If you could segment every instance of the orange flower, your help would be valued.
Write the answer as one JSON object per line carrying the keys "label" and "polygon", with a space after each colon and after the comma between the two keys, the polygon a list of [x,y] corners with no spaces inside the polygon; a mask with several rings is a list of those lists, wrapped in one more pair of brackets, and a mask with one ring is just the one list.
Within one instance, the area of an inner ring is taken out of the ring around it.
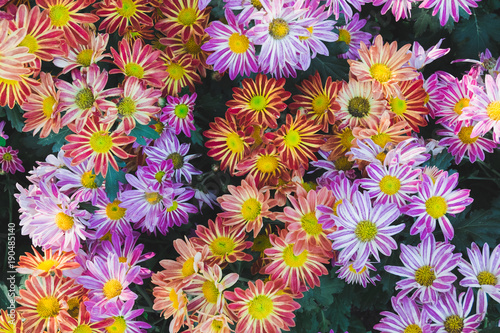
{"label": "orange flower", "polygon": [[159,42],[167,47],[172,50],[174,57],[181,56],[185,54],[189,54],[192,58],[198,60],[199,62],[197,70],[202,77],[206,77],[206,69],[209,69],[213,66],[207,65],[206,61],[209,53],[201,49],[201,46],[207,42],[211,38],[206,33],[200,37],[196,38],[192,35],[185,43],[180,36],[176,36],[169,38],[167,37],[159,39]]}
{"label": "orange flower", "polygon": [[0,309],[0,332],[5,333],[21,333],[25,332],[23,325],[22,318],[20,314],[16,311],[12,314],[16,317],[12,318],[11,316],[11,312],[10,314],[7,310]]}
{"label": "orange flower", "polygon": [[182,326],[186,323],[190,326],[191,322],[188,312],[187,307],[188,300],[184,291],[177,286],[164,284],[154,287],[153,292],[154,300],[153,309],[157,311],[161,311],[161,315],[166,319],[173,317],[170,323],[169,330],[170,332],[175,333],[179,331]]}
{"label": "orange flower", "polygon": [[405,120],[411,128],[413,130],[418,133],[419,131],[419,127],[424,127],[428,124],[425,118],[429,111],[429,109],[425,106],[427,94],[423,87],[423,80],[416,80],[414,81],[409,81],[401,82],[399,85],[401,92],[401,96],[390,96],[389,99],[390,110],[394,115],[394,121],[398,121]]}
{"label": "orange flower", "polygon": [[366,128],[360,127],[355,127],[352,131],[352,133],[357,140],[370,138],[375,143],[384,149],[388,142],[394,143],[398,143],[409,138],[410,130],[408,123],[404,120],[396,121],[391,121],[389,112],[385,111],[377,122],[369,122]]}
{"label": "orange flower", "polygon": [[265,185],[276,185],[281,175],[285,170],[286,168],[281,159],[280,153],[278,154],[276,146],[270,144],[264,148],[264,147],[257,150],[249,157],[238,163],[236,167],[238,169],[237,176],[244,176],[248,174],[254,177],[257,183],[259,188]]}
{"label": "orange flower", "polygon": [[15,270],[22,274],[29,274],[33,276],[38,276],[43,277],[50,276],[53,272],[57,277],[62,277],[62,271],[74,269],[80,267],[78,263],[74,261],[75,253],[71,252],[58,252],[52,253],[52,249],[49,248],[45,250],[43,256],[32,246],[33,254],[26,252],[26,256],[20,256],[18,265]]}
{"label": "orange flower", "polygon": [[149,27],[153,27],[153,22],[148,13],[154,10],[154,8],[149,6],[148,7],[149,1],[145,0],[108,0],[98,2],[93,6],[98,9],[95,12],[98,16],[105,19],[99,24],[99,30],[103,30],[105,28],[107,33],[112,33],[118,30],[119,35],[122,36],[127,32],[127,28],[144,26]]}

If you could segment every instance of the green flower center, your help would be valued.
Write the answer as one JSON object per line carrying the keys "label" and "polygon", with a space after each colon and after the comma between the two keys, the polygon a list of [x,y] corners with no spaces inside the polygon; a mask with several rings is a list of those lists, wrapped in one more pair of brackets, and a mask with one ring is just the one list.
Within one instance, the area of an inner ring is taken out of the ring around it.
{"label": "green flower center", "polygon": [[50,6],[49,16],[51,20],[52,25],[56,27],[61,27],[66,26],[70,19],[70,16],[68,8],[63,5],[55,5],[51,7]]}
{"label": "green flower center", "polygon": [[250,316],[255,320],[260,320],[268,318],[273,311],[274,307],[273,302],[271,298],[265,295],[256,295],[248,304],[248,311]]}
{"label": "green flower center", "polygon": [[122,0],[122,7],[120,8],[116,8],[117,13],[121,16],[127,18],[127,19],[135,15],[137,6],[136,5],[133,0]]}
{"label": "green flower center", "polygon": [[115,221],[119,220],[124,217],[126,212],[126,208],[123,208],[118,205],[122,202],[118,200],[115,200],[111,203],[107,204],[106,209],[106,216],[111,220]]}
{"label": "green flower center", "polygon": [[407,105],[406,101],[395,97],[396,98],[392,98],[390,102],[391,110],[391,111],[400,116],[404,114],[405,113],[407,109]]}
{"label": "green flower center", "polygon": [[184,68],[180,65],[176,63],[171,63],[167,68],[167,72],[169,73],[169,77],[170,77],[174,80],[179,80],[184,76],[185,72]]}
{"label": "green flower center", "polygon": [[263,96],[260,95],[256,95],[252,97],[249,103],[249,107],[253,110],[256,111],[261,111],[265,109],[267,105],[267,99]]}
{"label": "green flower center", "polygon": [[12,154],[8,152],[7,152],[3,154],[2,158],[4,161],[8,161],[7,162],[12,160],[13,158]]}
{"label": "green flower center", "polygon": [[130,76],[140,78],[138,79],[142,79],[144,76],[144,70],[142,66],[138,64],[133,62],[130,62],[125,65],[125,69],[124,71],[126,76]]}
{"label": "green flower center", "polygon": [[284,142],[287,147],[291,147],[295,148],[299,146],[301,142],[301,137],[299,132],[295,130],[290,129],[284,138]]}
{"label": "green flower center", "polygon": [[129,97],[126,97],[121,100],[117,106],[118,112],[120,114],[126,117],[132,116],[136,111],[136,103],[133,99]]}
{"label": "green flower center", "polygon": [[330,101],[329,97],[323,94],[322,94],[315,97],[312,102],[312,108],[314,113],[319,115],[323,114],[328,110],[330,105]]}
{"label": "green flower center", "polygon": [[226,143],[227,147],[231,150],[232,153],[239,154],[243,152],[245,147],[244,142],[241,138],[237,133],[231,133],[227,135]]}
{"label": "green flower center", "polygon": [[113,143],[112,139],[108,134],[108,133],[103,131],[99,131],[94,133],[93,133],[89,141],[91,147],[94,151],[94,152],[102,154],[107,153],[109,152],[113,145]]}
{"label": "green flower center", "polygon": [[223,236],[219,236],[211,242],[210,246],[210,249],[214,255],[221,256],[232,253],[235,247],[235,243],[234,242],[231,238]]}
{"label": "green flower center", "polygon": [[379,184],[380,190],[384,193],[388,195],[392,195],[396,194],[399,190],[401,186],[401,182],[400,181],[397,177],[389,175],[385,175],[381,180]]}
{"label": "green flower center", "polygon": [[174,109],[174,113],[178,118],[182,119],[186,118],[189,112],[189,108],[188,105],[184,104],[177,104]]}
{"label": "green flower center", "polygon": [[91,89],[89,88],[82,88],[77,94],[75,98],[75,104],[82,110],[86,110],[90,108],[94,105],[95,99]]}
{"label": "green flower center", "polygon": [[195,9],[193,8],[183,8],[179,13],[177,18],[179,23],[180,23],[185,26],[190,26],[194,24],[196,22],[197,18],[197,14]]}

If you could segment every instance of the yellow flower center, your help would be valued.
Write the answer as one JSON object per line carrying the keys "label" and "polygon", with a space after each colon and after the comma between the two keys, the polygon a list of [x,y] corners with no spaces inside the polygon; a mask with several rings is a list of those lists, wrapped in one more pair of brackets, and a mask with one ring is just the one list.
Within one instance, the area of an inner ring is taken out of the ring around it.
{"label": "yellow flower center", "polygon": [[494,101],[489,104],[486,109],[488,117],[493,120],[495,121],[499,121],[500,119],[500,101]]}
{"label": "yellow flower center", "polygon": [[386,153],[383,151],[382,151],[375,156],[377,160],[378,160],[382,163],[384,163],[386,157]]}
{"label": "yellow flower center", "polygon": [[430,100],[430,96],[426,91],[426,95],[424,99],[424,105],[428,103]]}
{"label": "yellow flower center", "polygon": [[169,77],[170,77],[174,80],[179,80],[183,77],[185,73],[185,69],[180,65],[176,63],[172,63],[167,66],[167,72],[169,73]]}
{"label": "yellow flower center", "polygon": [[389,175],[385,175],[381,180],[379,184],[380,190],[384,193],[388,195],[392,195],[396,194],[399,190],[401,186],[401,182],[400,181],[397,177]]}
{"label": "yellow flower center", "polygon": [[250,0],[251,3],[254,7],[255,8],[258,10],[260,10],[264,7],[263,6],[259,0]]}
{"label": "yellow flower center", "polygon": [[283,19],[279,18],[274,18],[271,22],[268,29],[269,33],[274,39],[279,40],[283,39],[285,37],[289,34],[290,29],[287,22]]}
{"label": "yellow flower center", "polygon": [[352,146],[352,141],[354,138],[352,131],[349,127],[347,127],[341,132],[340,137],[340,142],[343,147],[347,150],[349,150]]}
{"label": "yellow flower center", "polygon": [[338,40],[338,41],[342,41],[349,45],[351,41],[351,35],[348,30],[343,29],[339,29]]}
{"label": "yellow flower center", "polygon": [[27,34],[24,39],[23,39],[19,45],[20,46],[27,47],[29,53],[36,53],[39,48],[39,46],[36,38],[29,34]]}
{"label": "yellow flower center", "polygon": [[262,252],[266,249],[272,247],[272,243],[271,245],[269,237],[267,234],[259,234],[254,240],[253,246],[251,247],[252,251],[261,252]]}
{"label": "yellow flower center", "polygon": [[108,153],[113,146],[112,138],[109,136],[107,132],[102,131],[98,131],[98,132],[93,133],[89,141],[90,146],[94,152],[102,154],[107,153]]}
{"label": "yellow flower center", "polygon": [[235,249],[235,244],[233,240],[231,238],[223,236],[220,236],[213,240],[209,247],[213,254],[219,256],[224,256],[233,252],[234,247]]}
{"label": "yellow flower center", "polygon": [[391,110],[391,111],[400,116],[404,114],[405,113],[407,109],[407,105],[406,101],[395,97],[396,98],[392,98],[390,102]]}
{"label": "yellow flower center", "polygon": [[370,73],[373,78],[378,81],[382,83],[389,81],[392,75],[390,68],[385,64],[378,63],[374,63],[370,68]]}
{"label": "yellow flower center", "polygon": [[257,199],[253,198],[250,198],[243,202],[241,210],[242,217],[247,221],[253,221],[259,217],[261,212],[261,208],[262,208],[261,204]]}
{"label": "yellow flower center", "polygon": [[7,152],[3,154],[2,159],[5,161],[11,161],[13,158],[12,154]]}
{"label": "yellow flower center", "polygon": [[54,107],[54,106],[57,102],[55,98],[53,96],[49,96],[45,98],[42,103],[42,111],[46,118],[51,118],[53,112],[55,108]]}
{"label": "yellow flower center", "polygon": [[443,197],[439,196],[431,196],[425,203],[425,205],[427,214],[436,219],[441,217],[445,215],[447,211],[448,207],[446,200]]}
{"label": "yellow flower center", "polygon": [[144,68],[140,65],[136,63],[132,62],[126,63],[124,71],[126,76],[130,76],[140,78],[138,79],[142,79],[144,76]]}
{"label": "yellow flower center", "polygon": [[376,144],[382,148],[384,148],[387,143],[391,142],[391,139],[389,135],[385,133],[378,133],[378,134],[371,136],[372,141]]}
{"label": "yellow flower center", "polygon": [[52,25],[56,27],[61,27],[66,26],[70,19],[70,16],[69,11],[67,7],[63,5],[55,5],[51,7],[50,6],[49,15]]}
{"label": "yellow flower center", "polygon": [[91,329],[87,324],[83,324],[76,327],[73,331],[73,333],[93,333],[92,327]]}
{"label": "yellow flower center", "polygon": [[421,285],[427,287],[431,286],[436,278],[433,267],[429,266],[430,265],[426,265],[419,268],[415,271],[415,281]]}
{"label": "yellow flower center", "polygon": [[184,163],[184,159],[182,155],[176,152],[175,152],[173,153],[172,153],[167,156],[167,160],[171,160],[173,164],[174,169],[177,170],[182,168]]}
{"label": "yellow flower center", "polygon": [[127,18],[127,19],[135,15],[137,6],[136,5],[133,0],[122,0],[122,7],[120,8],[116,8],[117,13],[121,16]]}
{"label": "yellow flower center", "polygon": [[250,316],[255,320],[260,320],[268,318],[273,311],[274,307],[273,302],[271,298],[265,295],[257,295],[249,302],[248,307],[248,311]]}
{"label": "yellow flower center", "polygon": [[52,267],[57,266],[59,263],[56,261],[52,259],[48,259],[41,262],[37,265],[37,269],[42,270],[46,272],[48,272],[50,271]]}
{"label": "yellow flower center", "polygon": [[47,318],[55,317],[59,314],[60,308],[60,307],[58,299],[53,296],[47,296],[42,298],[38,301],[36,309],[38,314],[40,318],[46,319]]}
{"label": "yellow flower center", "polygon": [[324,94],[323,94],[316,96],[311,103],[312,107],[314,113],[320,115],[324,114],[329,108],[330,104],[330,98]]}
{"label": "yellow flower center", "polygon": [[283,251],[283,260],[286,265],[293,268],[302,267],[303,267],[306,262],[308,258],[308,251],[304,250],[297,256],[293,253],[293,249],[294,245],[293,244],[289,244]]}
{"label": "yellow flower center", "polygon": [[354,233],[357,238],[362,242],[369,242],[373,241],[376,237],[378,233],[378,229],[375,223],[372,222],[367,220],[363,220],[358,223],[355,229]]}
{"label": "yellow flower center", "polygon": [[192,55],[198,55],[201,51],[201,46],[195,42],[194,37],[190,37],[190,38],[184,45],[184,50],[188,53]]}
{"label": "yellow flower center", "polygon": [[133,99],[129,97],[125,97],[117,104],[118,113],[124,116],[125,117],[132,116],[136,111],[136,103]]}
{"label": "yellow flower center", "polygon": [[278,167],[278,160],[275,156],[269,155],[262,155],[257,159],[256,164],[256,168],[262,173],[267,173],[265,174],[274,173]]}
{"label": "yellow flower center", "polygon": [[186,118],[189,112],[189,107],[185,104],[177,104],[174,109],[174,113],[177,117],[182,119]]}
{"label": "yellow flower center", "polygon": [[78,318],[79,311],[80,307],[80,300],[78,297],[74,297],[67,300],[68,308],[67,312],[69,313],[71,317],[76,318],[74,319]]}
{"label": "yellow flower center", "polygon": [[104,284],[103,288],[103,292],[104,296],[108,299],[111,299],[120,295],[121,295],[123,287],[120,281],[116,279],[110,279]]}
{"label": "yellow flower center", "polygon": [[120,263],[127,263],[128,260],[127,257],[124,257],[122,256],[118,258]]}
{"label": "yellow flower center", "polygon": [[468,98],[462,98],[454,105],[453,109],[456,114],[461,115],[462,113],[463,108],[468,107],[470,102],[470,99]]}
{"label": "yellow flower center", "polygon": [[91,89],[89,88],[82,88],[77,94],[75,98],[75,103],[80,109],[85,110],[90,108],[94,105],[95,99]]}
{"label": "yellow flower center", "polygon": [[267,100],[264,96],[258,95],[256,95],[252,97],[249,103],[249,107],[253,110],[256,111],[260,111],[265,110],[265,109],[267,105]]}
{"label": "yellow flower center", "polygon": [[176,210],[177,210],[178,206],[178,202],[177,201],[173,201],[173,202],[171,206],[167,208],[167,212],[172,212]]}
{"label": "yellow flower center", "polygon": [[300,133],[298,131],[291,129],[290,129],[286,135],[284,137],[284,142],[287,147],[291,147],[295,148],[299,146],[302,140],[301,139]]}
{"label": "yellow flower center", "polygon": [[172,288],[169,295],[169,298],[172,303],[172,307],[176,310],[178,310],[179,309],[179,305],[178,296],[175,291],[174,288]]}
{"label": "yellow flower center", "polygon": [[152,205],[155,205],[159,203],[163,197],[158,193],[156,192],[149,192],[145,193],[145,198],[148,203]]}
{"label": "yellow flower center", "polygon": [[203,296],[204,294],[206,301],[213,304],[217,303],[217,300],[219,295],[219,291],[214,282],[209,280],[208,280],[203,283],[202,288]]}
{"label": "yellow flower center", "polygon": [[476,142],[478,138],[479,137],[476,137],[472,138],[471,135],[473,128],[473,126],[465,126],[461,128],[458,134],[458,138],[460,139],[462,143],[467,144],[471,144]]}
{"label": "yellow flower center", "polygon": [[62,212],[60,212],[56,214],[55,218],[55,222],[58,228],[64,231],[66,231],[72,228],[74,224],[74,220],[73,217],[69,216]]}
{"label": "yellow flower center", "polygon": [[359,272],[354,269],[352,264],[350,264],[349,267],[348,266],[350,272],[356,274],[361,274],[366,271],[366,266],[363,266],[363,267]]}
{"label": "yellow flower center", "polygon": [[213,320],[211,324],[211,328],[216,332],[220,332],[222,330],[223,326],[223,322],[218,320]]}
{"label": "yellow flower center", "polygon": [[178,17],[178,22],[185,26],[189,26],[193,25],[196,21],[198,17],[197,16],[196,10],[193,8],[184,8],[179,12]]}
{"label": "yellow flower center", "polygon": [[352,117],[359,118],[363,118],[367,116],[370,112],[371,108],[370,102],[367,98],[358,96],[356,96],[349,100],[348,106],[347,109],[349,113]]}
{"label": "yellow flower center", "polygon": [[159,122],[158,122],[154,124],[155,130],[158,134],[161,134],[163,132],[165,125],[163,123]]}
{"label": "yellow flower center", "polygon": [[15,89],[19,89],[20,85],[19,86],[19,81],[15,80],[12,80],[4,79],[0,77],[0,83],[3,83],[5,85],[10,86]]}
{"label": "yellow flower center", "polygon": [[306,214],[302,217],[300,221],[303,229],[305,230],[307,234],[312,236],[316,236],[322,233],[323,229],[321,225],[318,221],[314,212],[311,212]]}
{"label": "yellow flower center", "polygon": [[444,328],[446,332],[451,333],[460,333],[463,331],[464,325],[464,320],[460,317],[457,315],[452,315],[448,317],[447,317],[445,321],[444,322]]}
{"label": "yellow flower center", "polygon": [[245,147],[244,142],[241,138],[237,133],[230,133],[227,135],[226,144],[227,146],[232,153],[239,154],[243,152]]}
{"label": "yellow flower center", "polygon": [[162,182],[163,176],[167,173],[163,171],[159,171],[154,175],[156,176],[154,176],[156,180],[160,183]]}
{"label": "yellow flower center", "polygon": [[96,175],[91,171],[86,171],[88,172],[84,172],[81,177],[81,184],[86,188],[94,189],[98,187],[96,182],[95,181]]}
{"label": "yellow flower center", "polygon": [[249,46],[249,38],[244,35],[234,32],[229,38],[228,42],[230,50],[234,53],[235,53],[239,54],[244,53],[248,50]]}
{"label": "yellow flower center", "polygon": [[92,57],[94,53],[95,52],[91,49],[85,49],[81,51],[80,51],[76,58],[76,62],[80,64],[84,67],[89,67],[92,62]]}
{"label": "yellow flower center", "polygon": [[347,157],[345,156],[341,156],[334,161],[334,165],[336,169],[337,170],[341,171],[339,170],[346,171],[351,170],[354,164],[354,161],[349,161]]}
{"label": "yellow flower center", "polygon": [[194,257],[189,257],[184,263],[181,270],[183,277],[187,277],[193,275],[191,274],[195,274],[194,265]]}
{"label": "yellow flower center", "polygon": [[126,320],[121,316],[116,316],[118,317],[113,317],[114,321],[113,324],[105,328],[108,333],[122,333],[126,332],[127,328]]}
{"label": "yellow flower center", "polygon": [[409,324],[411,325],[407,326],[403,332],[404,333],[421,333],[423,332],[421,328],[416,324]]}
{"label": "yellow flower center", "polygon": [[122,202],[118,200],[115,200],[111,203],[107,204],[106,209],[106,216],[111,220],[116,221],[121,219],[125,216],[126,210],[126,208],[123,208],[118,205]]}
{"label": "yellow flower center", "polygon": [[477,275],[478,283],[481,285],[491,285],[495,286],[497,283],[497,279],[495,275],[488,271],[482,271]]}

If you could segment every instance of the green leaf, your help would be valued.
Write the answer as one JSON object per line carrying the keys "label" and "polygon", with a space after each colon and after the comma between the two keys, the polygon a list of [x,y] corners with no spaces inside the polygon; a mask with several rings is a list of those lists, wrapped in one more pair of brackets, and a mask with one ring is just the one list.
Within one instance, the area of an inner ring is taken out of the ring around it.
{"label": "green leaf", "polygon": [[105,187],[107,195],[110,200],[110,201],[114,201],[116,199],[118,191],[119,191],[119,182],[123,184],[127,184],[126,177],[125,179],[125,174],[126,173],[121,170],[117,171],[113,168],[109,166],[108,167],[107,174],[105,180]]}
{"label": "green leaf", "polygon": [[48,146],[52,145],[52,150],[54,153],[59,152],[61,148],[66,142],[66,136],[72,133],[67,127],[63,127],[56,135],[56,133],[52,133],[48,136],[46,138],[42,138],[38,140],[39,145]]}
{"label": "green leaf", "polygon": [[203,137],[201,133],[201,128],[195,125],[196,130],[192,131],[191,132],[191,140],[193,144],[197,144],[198,145],[203,146]]}
{"label": "green leaf", "polygon": [[338,294],[341,293],[345,285],[344,281],[340,279],[328,275],[320,276],[320,287],[313,288],[308,291],[304,293],[304,297],[298,301],[301,306],[302,307],[296,311],[303,312],[310,311],[315,309],[319,306],[328,307],[333,303],[334,299],[334,294]]}
{"label": "green leaf", "polygon": [[131,131],[129,135],[135,137],[137,143],[144,146],[147,144],[144,138],[153,139],[158,139],[159,135],[156,131],[156,130],[148,126],[154,123],[154,121],[151,122],[151,123],[147,125],[138,124],[137,123],[135,128]]}
{"label": "green leaf", "polygon": [[489,210],[476,210],[469,213],[468,215],[469,209],[468,209],[454,217],[450,217],[450,221],[454,228],[454,237],[451,242],[461,251],[470,246],[471,242],[476,242],[479,246],[486,242],[489,244],[497,244],[500,234],[500,228],[498,228],[500,221],[500,210],[493,209]]}
{"label": "green leaf", "polygon": [[448,169],[451,165],[451,163],[454,159],[452,155],[450,154],[445,150],[442,151],[442,152],[436,155],[432,155],[430,159],[424,163],[424,166],[435,166],[440,169],[443,170],[448,170]]}
{"label": "green leaf", "polygon": [[333,80],[348,80],[349,67],[346,59],[339,59],[336,55],[344,53],[348,51],[347,43],[342,42],[325,43],[329,51],[329,56],[317,55],[311,62],[311,66],[305,71],[300,74],[298,78],[299,81],[306,78],[310,75],[314,75],[318,70],[324,82],[328,76],[331,76]]}
{"label": "green leaf", "polygon": [[19,132],[22,132],[22,130],[24,126],[24,120],[22,114],[24,113],[20,107],[16,104],[13,109],[11,109],[7,107],[4,108],[6,113],[7,119],[11,122],[11,126]]}
{"label": "green leaf", "polygon": [[468,20],[460,20],[452,36],[455,43],[455,47],[458,57],[463,58],[477,58],[479,53],[482,52],[487,48],[494,54],[498,52],[498,44],[500,41],[500,18],[496,15],[492,13],[478,14],[474,13]]}

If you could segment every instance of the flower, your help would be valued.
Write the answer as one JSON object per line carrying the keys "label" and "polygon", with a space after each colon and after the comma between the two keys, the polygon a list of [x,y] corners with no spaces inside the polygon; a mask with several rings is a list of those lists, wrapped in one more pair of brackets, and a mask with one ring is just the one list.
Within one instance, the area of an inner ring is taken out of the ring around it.
{"label": "flower", "polygon": [[175,56],[171,49],[167,48],[161,55],[161,59],[166,70],[167,75],[162,85],[164,95],[173,95],[177,96],[181,91],[183,87],[188,86],[191,93],[194,93],[195,89],[194,84],[196,83],[201,84],[201,80],[199,75],[196,70],[200,62],[198,59],[194,59],[190,54],[184,54]]}
{"label": "flower", "polygon": [[[95,238],[103,238],[108,232],[112,234],[117,234],[123,237],[126,237],[131,234],[132,228],[129,220],[125,217],[127,209],[120,206],[123,202],[119,199],[115,199],[111,202],[105,193],[102,192],[97,195],[97,201],[95,205],[96,209],[89,220],[89,227],[96,230]],[[121,193],[118,193],[118,197],[121,198]]]}
{"label": "flower", "polygon": [[353,284],[355,283],[361,285],[366,288],[368,282],[372,283],[374,286],[376,281],[381,281],[380,274],[373,277],[370,276],[370,271],[376,271],[376,269],[369,261],[364,265],[359,272],[354,269],[351,261],[345,264],[336,264],[342,266],[337,271],[338,277],[345,280],[349,284]]}
{"label": "flower", "polygon": [[384,111],[379,119],[374,122],[369,122],[366,127],[355,127],[352,131],[352,133],[357,140],[360,140],[370,138],[371,140],[382,148],[385,148],[388,143],[398,143],[408,139],[411,131],[406,120],[392,121],[389,111]]}
{"label": "flower", "polygon": [[328,136],[327,141],[320,147],[321,151],[330,152],[328,159],[330,160],[334,160],[339,157],[344,155],[344,153],[350,150],[352,146],[352,142],[355,138],[350,127],[344,127],[343,129],[339,129],[335,124],[332,128],[332,134]]}
{"label": "flower", "polygon": [[137,309],[133,310],[134,304],[134,300],[129,300],[125,302],[118,300],[116,303],[108,305],[105,314],[100,314],[93,316],[98,320],[104,320],[110,318],[114,320],[110,325],[106,327],[106,330],[110,332],[137,333],[141,333],[146,332],[142,329],[148,329],[152,326],[145,322],[133,320],[144,312],[144,309]]}
{"label": "flower", "polygon": [[415,68],[419,70],[424,68],[424,66],[445,55],[450,51],[450,48],[444,49],[440,49],[441,44],[444,39],[445,38],[441,38],[438,43],[430,48],[426,52],[423,48],[417,41],[414,42],[412,48],[411,53],[412,51],[412,57],[409,62],[410,66]]}
{"label": "flower", "polygon": [[352,18],[353,12],[351,6],[353,6],[356,10],[361,11],[361,6],[366,1],[362,0],[326,0],[326,6],[330,8],[328,9],[335,14],[335,19],[338,19],[341,12],[344,16],[346,20]]}
{"label": "flower", "polygon": [[443,172],[438,178],[434,180],[426,174],[422,174],[423,179],[418,192],[416,196],[411,197],[411,202],[406,206],[402,208],[402,212],[407,215],[418,217],[409,232],[413,235],[420,233],[421,239],[425,239],[429,234],[433,232],[437,221],[442,229],[445,239],[450,240],[454,237],[454,229],[446,214],[456,214],[462,212],[473,200],[469,195],[470,190],[454,190],[458,182],[459,173],[455,173],[449,176],[447,172]]}
{"label": "flower", "polygon": [[293,311],[301,307],[298,303],[294,301],[290,295],[285,293],[279,293],[282,291],[283,281],[280,279],[272,281],[269,281],[265,283],[258,279],[255,283],[248,281],[248,289],[244,290],[240,288],[236,288],[234,292],[226,291],[224,294],[225,298],[233,302],[228,305],[229,309],[233,310],[239,319],[236,328],[236,333],[242,333],[249,330],[256,333],[280,333],[282,329],[287,330],[295,325],[293,320],[294,316]]}
{"label": "flower", "polygon": [[420,8],[430,8],[434,7],[432,14],[434,16],[439,12],[440,25],[445,26],[450,16],[452,17],[455,22],[459,22],[459,11],[461,7],[466,13],[470,15],[471,11],[469,7],[475,8],[479,5],[476,4],[481,0],[423,0],[419,7]]}
{"label": "flower", "polygon": [[209,27],[204,30],[210,35],[210,40],[201,47],[202,50],[214,52],[207,57],[207,64],[214,65],[214,71],[224,72],[229,69],[229,79],[234,80],[238,74],[249,76],[253,73],[258,72],[258,67],[254,44],[248,39],[247,32],[242,23],[243,15],[236,17],[231,10],[226,9],[225,16],[228,23],[227,25],[217,21],[213,21]]}
{"label": "flower", "polygon": [[188,40],[184,42],[181,36],[177,35],[170,38],[166,37],[158,39],[162,45],[164,45],[172,51],[174,57],[181,56],[187,54],[191,56],[193,60],[197,60],[198,64],[196,69],[202,77],[206,77],[206,69],[212,69],[211,65],[207,64],[207,59],[210,53],[201,48],[205,44],[210,40],[210,36],[206,32],[201,36],[191,36]]}
{"label": "flower", "polygon": [[183,326],[186,321],[189,326],[191,323],[188,314],[187,306],[188,300],[184,291],[180,288],[176,286],[170,286],[163,282],[162,284],[154,287],[153,292],[154,300],[153,309],[157,311],[161,311],[161,315],[166,319],[173,317],[170,323],[169,331],[175,333]]}
{"label": "flower", "polygon": [[112,33],[118,30],[119,35],[122,36],[126,33],[128,26],[137,27],[153,27],[153,22],[148,13],[155,9],[152,7],[148,6],[149,1],[145,0],[110,0],[112,1],[98,2],[93,6],[96,7],[95,14],[104,19],[102,21],[99,26],[99,30],[103,30],[105,28],[107,33]]}
{"label": "flower", "polygon": [[0,165],[4,173],[8,172],[13,174],[17,171],[21,172],[25,172],[23,165],[22,167],[22,162],[17,155],[19,151],[17,150],[13,150],[11,146],[1,147],[0,145]]}
{"label": "flower", "polygon": [[178,185],[174,187],[173,200],[171,206],[167,207],[165,215],[165,219],[162,219],[158,227],[162,229],[166,230],[175,226],[180,226],[189,222],[189,214],[194,214],[198,212],[198,209],[193,204],[187,203],[195,194],[194,190],[190,188],[186,187],[179,187]]}
{"label": "flower", "polygon": [[338,28],[338,41],[342,41],[346,43],[348,47],[347,52],[338,56],[344,59],[351,59],[355,60],[359,59],[359,51],[361,43],[368,45],[370,44],[370,40],[373,36],[369,33],[360,30],[366,25],[367,20],[363,19],[359,20],[359,13],[355,13],[350,20],[346,17],[346,24]]}
{"label": "flower", "polygon": [[276,146],[272,145],[268,145],[266,146],[254,151],[252,155],[239,162],[236,167],[237,170],[236,175],[238,176],[251,175],[258,184],[258,188],[265,185],[276,185],[280,177],[286,170],[286,168],[282,162],[280,154],[278,154]]}
{"label": "flower", "polygon": [[413,291],[412,299],[416,299],[423,303],[437,303],[439,295],[448,293],[453,286],[453,282],[458,278],[452,272],[460,261],[461,254],[454,254],[453,251],[455,247],[448,243],[436,242],[433,235],[429,234],[419,245],[413,246],[401,244],[401,253],[400,258],[405,267],[391,266],[385,266],[384,269],[388,272],[404,278],[396,283],[396,289],[401,289],[397,296],[398,300]]}
{"label": "flower", "polygon": [[401,92],[401,96],[392,96],[388,99],[390,110],[394,116],[394,121],[405,120],[414,132],[419,132],[419,127],[424,127],[428,124],[425,118],[429,112],[428,108],[424,106],[427,95],[423,87],[423,80],[415,80],[413,81],[405,81],[400,83],[399,86]]}
{"label": "flower", "polygon": [[354,269],[359,272],[367,262],[370,254],[374,256],[377,261],[380,261],[379,250],[383,255],[389,256],[392,250],[396,250],[397,244],[391,236],[403,231],[405,224],[391,225],[399,216],[400,212],[395,204],[376,204],[372,205],[368,192],[361,193],[353,192],[352,202],[348,201],[343,201],[337,208],[337,215],[331,216],[337,226],[338,229],[328,236],[333,242],[332,246],[334,250],[340,250],[339,259],[340,263],[345,263],[351,259],[356,255],[356,259],[352,264]]}
{"label": "flower", "polygon": [[421,311],[416,302],[409,298],[405,297],[401,298],[393,297],[391,299],[392,307],[396,313],[386,311],[380,312],[383,317],[379,323],[374,326],[374,329],[384,332],[391,333],[398,333],[406,331],[409,332],[430,332],[430,325],[428,322],[428,317],[425,311]]}
{"label": "flower", "polygon": [[175,128],[175,134],[179,135],[182,131],[186,136],[191,137],[191,131],[195,131],[195,129],[193,112],[197,95],[195,92],[190,96],[187,94],[181,97],[167,96],[167,103],[165,107],[164,106],[160,117],[160,121],[166,123]]}
{"label": "flower", "polygon": [[405,19],[411,16],[412,3],[417,0],[405,0],[401,1],[395,0],[374,0],[373,3],[374,6],[379,6],[385,4],[381,11],[381,15],[385,15],[388,10],[392,7],[392,13],[395,17],[395,20],[398,21],[402,18]]}
{"label": "flower", "polygon": [[91,319],[91,314],[87,310],[85,303],[80,305],[78,311],[78,315],[75,319],[67,312],[62,312],[61,320],[59,324],[59,327],[62,333],[72,333],[80,331],[87,332],[98,332],[112,324],[113,322],[112,318],[96,321]]}
{"label": "flower", "polygon": [[26,252],[26,256],[20,256],[18,264],[16,268],[17,272],[23,274],[29,274],[32,276],[36,276],[45,277],[53,274],[61,278],[64,270],[69,270],[81,267],[78,263],[74,261],[75,253],[71,252],[52,252],[52,248],[45,249],[43,252],[43,257],[32,245],[33,254]]}
{"label": "flower", "polygon": [[[22,318],[22,316],[15,310],[12,312],[6,310],[0,309],[0,331],[6,333],[11,333],[24,332],[24,328]],[[14,316],[14,318],[11,317]],[[222,332],[225,333],[227,332]]]}

